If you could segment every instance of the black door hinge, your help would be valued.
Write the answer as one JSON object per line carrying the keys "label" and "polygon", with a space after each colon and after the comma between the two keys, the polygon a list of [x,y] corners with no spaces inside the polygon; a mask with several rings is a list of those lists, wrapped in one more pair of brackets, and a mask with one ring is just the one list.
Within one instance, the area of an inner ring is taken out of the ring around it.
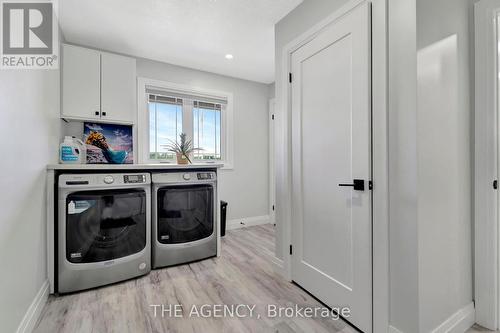
{"label": "black door hinge", "polygon": [[272,115],[272,120],[276,119],[275,118],[275,115],[273,113]]}
{"label": "black door hinge", "polygon": [[373,182],[370,180],[368,186],[370,191],[371,190],[373,189]]}
{"label": "black door hinge", "polygon": [[273,204],[272,206],[272,210],[274,211],[275,210],[275,206]]}
{"label": "black door hinge", "polygon": [[293,248],[291,244],[289,247],[289,252],[291,256],[293,253]]}
{"label": "black door hinge", "polygon": [[289,82],[292,83],[292,73],[289,73]]}
{"label": "black door hinge", "polygon": [[498,180],[494,180],[493,183],[493,187],[495,190],[498,189]]}

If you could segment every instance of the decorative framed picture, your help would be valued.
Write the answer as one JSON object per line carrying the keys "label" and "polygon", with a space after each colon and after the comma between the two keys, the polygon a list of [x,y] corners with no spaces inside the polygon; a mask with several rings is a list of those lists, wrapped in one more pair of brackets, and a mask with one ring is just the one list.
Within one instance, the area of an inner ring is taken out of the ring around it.
{"label": "decorative framed picture", "polygon": [[84,140],[87,150],[87,164],[132,164],[134,160],[133,155],[133,133],[132,126],[84,122]]}

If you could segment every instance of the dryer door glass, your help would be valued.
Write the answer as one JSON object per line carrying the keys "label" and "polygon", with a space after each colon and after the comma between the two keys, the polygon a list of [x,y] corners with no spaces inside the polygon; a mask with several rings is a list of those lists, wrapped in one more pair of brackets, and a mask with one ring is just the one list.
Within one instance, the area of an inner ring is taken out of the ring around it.
{"label": "dryer door glass", "polygon": [[145,248],[146,244],[146,194],[144,190],[135,190],[115,190],[83,191],[70,194],[66,200],[66,256],[68,261],[74,263],[87,263],[105,261],[123,257],[139,252]]}
{"label": "dryer door glass", "polygon": [[174,244],[190,242],[202,239],[211,236],[214,230],[214,209],[213,186],[206,184],[200,185],[187,185],[171,186],[158,189],[157,196],[157,238],[160,243],[165,244]]}

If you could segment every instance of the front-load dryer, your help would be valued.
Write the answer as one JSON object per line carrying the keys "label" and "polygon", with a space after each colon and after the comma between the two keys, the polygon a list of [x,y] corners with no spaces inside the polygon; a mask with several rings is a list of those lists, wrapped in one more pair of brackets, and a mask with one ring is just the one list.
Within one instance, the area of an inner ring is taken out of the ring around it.
{"label": "front-load dryer", "polygon": [[152,255],[153,268],[169,266],[198,260],[216,256],[217,252],[217,227],[216,218],[217,214],[216,203],[216,172],[194,172],[152,173],[153,190],[152,199],[153,203],[152,218]]}
{"label": "front-load dryer", "polygon": [[151,177],[149,173],[131,173],[127,174],[63,174],[59,176],[58,185],[57,273],[56,292],[66,293],[100,286],[136,277],[148,273],[151,268]]}

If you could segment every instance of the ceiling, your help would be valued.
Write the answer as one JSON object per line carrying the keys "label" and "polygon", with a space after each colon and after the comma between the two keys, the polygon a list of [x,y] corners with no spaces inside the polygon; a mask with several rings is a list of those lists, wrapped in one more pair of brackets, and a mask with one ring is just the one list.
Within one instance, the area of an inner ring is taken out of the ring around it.
{"label": "ceiling", "polygon": [[[67,42],[155,60],[258,82],[269,83],[274,82],[274,24],[299,4],[303,0],[65,0],[60,2],[60,22],[63,34]],[[225,58],[225,54],[231,54],[235,57],[231,61]]]}

